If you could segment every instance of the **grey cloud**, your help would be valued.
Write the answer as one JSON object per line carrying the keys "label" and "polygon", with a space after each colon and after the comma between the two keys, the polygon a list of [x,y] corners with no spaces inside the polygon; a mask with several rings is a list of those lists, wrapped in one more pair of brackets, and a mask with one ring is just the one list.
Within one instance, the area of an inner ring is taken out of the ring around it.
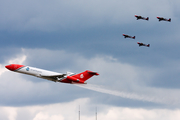
{"label": "grey cloud", "polygon": [[107,119],[112,118],[113,120],[117,120],[120,118],[125,118],[138,120],[139,119],[145,120],[149,120],[153,118],[154,120],[158,120],[162,118],[166,120],[178,120],[179,118],[179,110],[177,109],[161,109],[159,108],[155,109],[151,108],[149,109],[139,108],[121,107],[117,107],[106,105],[100,105],[96,106],[93,104],[89,103],[89,99],[85,98],[86,99],[78,99],[74,101],[70,102],[54,104],[52,104],[41,106],[36,106],[16,107],[11,107],[7,108],[3,107],[0,107],[1,110],[2,108],[2,112],[7,114],[6,118],[8,119],[12,119],[25,120],[23,119],[32,120],[36,120],[40,119],[47,120],[54,120],[58,119],[65,120],[78,119],[79,106],[76,104],[81,104],[81,111],[80,116],[81,114],[81,119],[85,119],[89,120],[95,118],[95,109],[97,106],[97,115],[98,119],[109,120]]}
{"label": "grey cloud", "polygon": [[[173,104],[177,105],[179,97],[172,93],[174,92],[179,93],[179,89],[170,91],[165,87],[160,89],[154,84],[157,84],[156,80],[160,77],[162,77],[161,71],[163,71],[169,76],[170,76],[169,71],[164,71],[164,68],[150,68],[144,67],[134,66],[128,63],[123,63],[119,60],[110,56],[95,56],[89,59],[79,54],[75,53],[68,53],[64,51],[56,51],[44,49],[22,49],[22,53],[18,53],[26,56],[26,59],[23,63],[28,65],[53,71],[64,73],[67,71],[78,73],[83,71],[87,69],[101,73],[99,76],[91,78],[88,82],[90,84],[98,85],[98,87],[105,86],[109,86],[104,88],[106,89],[128,93],[131,97],[125,97],[125,99],[120,97],[112,97],[112,99],[106,99],[110,95],[102,93],[97,93],[94,91],[88,90],[72,85],[65,84],[59,83],[53,83],[53,82],[37,78],[26,75],[22,75],[8,71],[2,74],[1,79],[1,94],[5,97],[1,98],[1,105],[20,106],[28,105],[45,104],[56,103],[68,101],[71,101],[78,98],[88,97],[97,102],[103,104],[109,104],[121,106],[122,105],[118,101],[128,106],[139,106],[143,107],[152,106],[154,105],[145,101],[143,104],[132,97],[135,95],[146,96],[150,99],[158,99],[163,98],[162,103],[166,103],[169,102],[167,106],[174,106]],[[132,98],[132,100],[126,100],[128,98]],[[160,79],[159,81],[164,81],[164,79]],[[107,100],[102,102],[103,98]],[[129,101],[133,101],[130,105]],[[169,100],[169,94],[171,95]],[[52,62],[54,64],[51,66]],[[168,97],[166,96],[168,92]]]}
{"label": "grey cloud", "polygon": [[[147,96],[151,98],[157,98],[169,104],[160,104],[119,97],[80,88],[76,86],[58,83],[53,82],[25,75],[16,74],[0,68],[3,73],[0,77],[0,92],[1,96],[0,101],[1,106],[18,106],[37,105],[42,106],[54,103],[62,103],[72,101],[78,98],[84,98],[86,97],[90,99],[90,105],[99,104],[103,106],[107,105],[114,106],[119,106],[139,108],[179,108],[179,79],[179,38],[179,1],[173,1],[163,0],[155,1],[133,0],[93,1],[58,1],[60,0],[44,1],[6,1],[2,0],[0,6],[0,12],[1,18],[0,23],[1,27],[0,36],[1,46],[0,55],[0,60],[1,66],[7,64],[10,59],[18,58],[22,55],[26,55],[26,59],[23,64],[59,72],[64,72],[69,71],[77,73],[87,69],[99,72],[100,76],[91,78],[88,83],[102,86],[110,90],[120,91]],[[164,22],[159,22],[155,16],[172,17],[172,23]],[[136,21],[134,14],[151,17],[149,21]],[[135,41],[128,39],[124,39],[122,35],[124,33],[137,36]],[[137,41],[151,44],[151,48],[140,47],[136,44]],[[30,115],[28,111],[20,110],[18,113],[26,114],[30,119],[35,117]],[[3,112],[0,118],[4,119],[8,119],[8,115]],[[17,114],[17,119],[24,119],[24,116]],[[45,114],[36,113],[37,117]],[[50,115],[49,119],[54,117]],[[108,113],[107,109],[104,113]],[[24,48],[23,52],[21,48]]]}
{"label": "grey cloud", "polygon": [[57,1],[59,0],[47,1],[42,0],[40,1],[6,1],[2,0],[1,3],[1,11],[0,15],[2,16],[0,23],[2,26],[1,30],[16,30],[21,31],[28,30],[26,31],[33,30],[47,31],[66,30],[72,30],[70,29],[77,30],[99,26],[104,26],[105,24],[120,25],[127,23],[131,23],[130,17],[133,19],[134,14],[139,14],[146,15],[147,13],[151,15],[159,14],[164,15],[165,12],[167,16],[172,14],[171,4],[168,4],[168,1],[155,1],[145,2],[141,0],[136,1],[119,1],[115,0],[111,1],[104,1],[100,0],[96,1],[82,1],[84,0],[76,1]]}

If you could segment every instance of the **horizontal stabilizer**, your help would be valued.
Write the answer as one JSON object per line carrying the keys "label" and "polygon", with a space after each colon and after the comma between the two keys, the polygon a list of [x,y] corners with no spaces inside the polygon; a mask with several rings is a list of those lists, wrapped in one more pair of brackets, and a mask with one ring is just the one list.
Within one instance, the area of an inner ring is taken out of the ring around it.
{"label": "horizontal stabilizer", "polygon": [[96,72],[88,71],[89,74],[96,75],[100,75]]}

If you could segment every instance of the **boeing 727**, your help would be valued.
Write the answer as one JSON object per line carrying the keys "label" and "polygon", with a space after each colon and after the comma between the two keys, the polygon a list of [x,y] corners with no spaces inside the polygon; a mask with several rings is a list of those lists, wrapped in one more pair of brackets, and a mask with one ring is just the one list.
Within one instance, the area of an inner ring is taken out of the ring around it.
{"label": "boeing 727", "polygon": [[60,82],[74,84],[86,84],[86,82],[85,81],[95,75],[100,75],[96,72],[94,72],[87,70],[83,72],[78,74],[73,74],[75,73],[68,72],[65,74],[54,72],[50,71],[37,68],[33,67],[27,66],[16,64],[12,64],[5,66],[7,69],[12,71],[25,74],[34,76],[45,79],[56,82]]}

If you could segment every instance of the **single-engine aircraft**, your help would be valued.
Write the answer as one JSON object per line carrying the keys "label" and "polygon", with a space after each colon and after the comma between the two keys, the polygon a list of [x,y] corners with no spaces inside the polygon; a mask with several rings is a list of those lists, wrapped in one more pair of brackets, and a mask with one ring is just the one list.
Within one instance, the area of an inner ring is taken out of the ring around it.
{"label": "single-engine aircraft", "polygon": [[124,34],[123,33],[124,38],[130,38],[135,39],[135,36],[131,36]]}
{"label": "single-engine aircraft", "polygon": [[150,44],[146,44],[137,42],[138,45],[139,43],[139,47],[142,46],[150,47]]}
{"label": "single-engine aircraft", "polygon": [[83,72],[78,74],[73,74],[75,73],[68,72],[65,74],[54,72],[50,71],[37,68],[33,67],[27,66],[16,64],[9,64],[11,65],[6,65],[5,67],[10,70],[16,72],[25,74],[30,75],[41,78],[56,82],[60,82],[74,84],[86,84],[86,82],[85,81],[95,75],[100,75],[96,72],[94,72],[87,70]]}
{"label": "single-engine aircraft", "polygon": [[149,20],[149,17],[146,18],[141,16],[136,15],[134,16],[138,19],[137,20],[141,19],[145,20]]}
{"label": "single-engine aircraft", "polygon": [[171,22],[171,18],[167,19],[162,17],[158,17],[156,18],[160,20],[158,21],[166,21]]}

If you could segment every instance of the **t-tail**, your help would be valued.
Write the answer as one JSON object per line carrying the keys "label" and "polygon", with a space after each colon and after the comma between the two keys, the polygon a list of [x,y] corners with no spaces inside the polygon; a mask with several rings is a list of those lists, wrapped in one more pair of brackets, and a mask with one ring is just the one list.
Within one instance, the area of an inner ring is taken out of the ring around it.
{"label": "t-tail", "polygon": [[87,84],[84,82],[90,78],[95,75],[100,75],[96,72],[94,72],[87,70],[83,72],[72,76],[68,76],[67,79],[72,80],[74,83]]}

